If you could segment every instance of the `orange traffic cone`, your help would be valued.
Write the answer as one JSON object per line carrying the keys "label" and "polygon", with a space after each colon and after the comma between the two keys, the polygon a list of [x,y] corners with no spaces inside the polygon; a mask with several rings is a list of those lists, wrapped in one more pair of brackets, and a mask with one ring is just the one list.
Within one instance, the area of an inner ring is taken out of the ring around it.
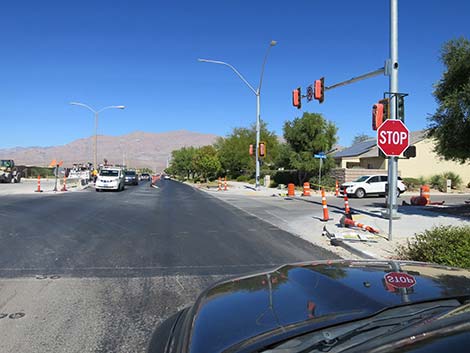
{"label": "orange traffic cone", "polygon": [[68,191],[66,187],[66,178],[64,175],[64,180],[63,189],[62,187],[61,191]]}
{"label": "orange traffic cone", "polygon": [[339,187],[338,180],[336,180],[335,183],[335,195],[336,197],[339,196]]}
{"label": "orange traffic cone", "polygon": [[222,186],[221,177],[219,177],[218,180],[218,191],[221,191],[222,190]]}
{"label": "orange traffic cone", "polygon": [[38,175],[37,188],[38,189],[34,191],[36,192],[44,192],[41,190],[40,181],[40,175]]}
{"label": "orange traffic cone", "polygon": [[322,221],[326,222],[327,221],[329,220],[329,216],[326,199],[325,192],[323,188],[321,188],[322,203],[323,213],[323,217]]}
{"label": "orange traffic cone", "polygon": [[225,175],[224,182],[224,191],[227,191],[227,178]]}
{"label": "orange traffic cone", "polygon": [[376,229],[372,227],[358,222],[346,217],[347,216],[343,216],[340,221],[340,224],[344,227],[349,227],[349,226],[361,228],[362,230],[371,232],[372,233],[379,233],[379,230]]}
{"label": "orange traffic cone", "polygon": [[351,213],[349,206],[348,196],[346,190],[346,188],[344,188],[344,200],[345,210],[345,214],[347,215]]}

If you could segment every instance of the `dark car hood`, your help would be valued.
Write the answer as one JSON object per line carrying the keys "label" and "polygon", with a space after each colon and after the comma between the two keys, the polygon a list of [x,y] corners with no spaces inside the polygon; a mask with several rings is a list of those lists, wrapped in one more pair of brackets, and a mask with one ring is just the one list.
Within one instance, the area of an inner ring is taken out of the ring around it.
{"label": "dark car hood", "polygon": [[[370,261],[330,261],[326,262],[305,263],[283,266],[270,272],[234,279],[216,284],[202,294],[188,313],[191,327],[186,340],[191,353],[202,353],[219,352],[254,337],[269,333],[285,334],[287,331],[302,328],[310,330],[371,315],[387,308],[409,303],[470,295],[470,271],[434,265],[412,262]],[[413,276],[417,282],[411,288],[397,289],[386,283],[384,276],[391,272],[404,272]]]}

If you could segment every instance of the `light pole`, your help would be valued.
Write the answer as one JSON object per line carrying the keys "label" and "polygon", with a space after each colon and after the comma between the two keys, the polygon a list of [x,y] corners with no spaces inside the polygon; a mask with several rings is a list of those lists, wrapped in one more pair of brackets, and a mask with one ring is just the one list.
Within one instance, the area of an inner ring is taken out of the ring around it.
{"label": "light pole", "polygon": [[107,109],[123,109],[126,107],[122,105],[116,106],[108,106],[103,108],[99,110],[96,110],[87,105],[83,103],[75,102],[70,102],[71,105],[81,106],[93,112],[95,119],[95,125],[94,146],[94,161],[93,168],[96,169],[97,167],[97,139],[98,119],[99,113]]}
{"label": "light pole", "polygon": [[198,59],[199,62],[204,62],[223,65],[227,66],[233,70],[239,77],[250,89],[254,93],[256,97],[257,106],[256,113],[256,160],[256,182],[255,186],[257,190],[259,190],[260,184],[260,161],[259,154],[260,132],[260,98],[263,76],[266,63],[271,47],[275,46],[278,43],[274,40],[272,40],[268,47],[263,61],[258,88],[256,89],[249,83],[237,69],[230,64],[222,61],[213,60],[205,59]]}

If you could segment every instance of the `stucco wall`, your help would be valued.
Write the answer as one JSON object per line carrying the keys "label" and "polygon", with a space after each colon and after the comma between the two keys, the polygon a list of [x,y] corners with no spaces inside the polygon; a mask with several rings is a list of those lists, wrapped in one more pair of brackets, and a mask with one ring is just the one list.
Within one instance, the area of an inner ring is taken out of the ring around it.
{"label": "stucco wall", "polygon": [[429,177],[436,174],[440,174],[444,172],[451,171],[459,175],[462,179],[465,185],[470,182],[470,164],[464,164],[462,165],[456,162],[442,160],[433,152],[434,144],[432,140],[426,139],[415,144],[417,157],[406,160],[399,159],[398,168],[401,173],[402,177]]}

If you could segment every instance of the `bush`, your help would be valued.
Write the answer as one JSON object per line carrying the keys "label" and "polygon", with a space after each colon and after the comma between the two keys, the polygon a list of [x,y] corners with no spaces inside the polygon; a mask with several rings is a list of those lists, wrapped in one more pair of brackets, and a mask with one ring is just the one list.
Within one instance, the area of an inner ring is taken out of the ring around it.
{"label": "bush", "polygon": [[465,268],[470,268],[470,226],[457,226],[453,227],[447,226],[441,226],[439,227],[434,227],[421,233],[417,234],[415,240],[409,241],[406,246],[400,246],[398,249],[398,254],[401,258],[411,260],[437,263],[442,265],[446,265]]}
{"label": "bush", "polygon": [[248,182],[250,184],[256,184],[256,179],[252,178],[253,179],[249,179]]}
{"label": "bush", "polygon": [[452,172],[447,172],[443,173],[444,180],[450,179],[452,184],[452,189],[455,189],[460,187],[462,183],[462,180],[459,175]]}
{"label": "bush", "polygon": [[420,177],[418,178],[403,178],[403,183],[406,185],[407,189],[412,190],[419,189],[420,187],[421,186],[426,184],[427,182],[425,178],[424,177]]}
{"label": "bush", "polygon": [[436,188],[443,192],[446,191],[447,187],[447,179],[450,179],[452,184],[452,189],[455,189],[460,187],[462,183],[462,180],[459,175],[456,174],[452,172],[445,172],[445,173],[432,176],[429,181],[430,185],[434,188]]}
{"label": "bush", "polygon": [[246,175],[241,175],[237,177],[236,180],[236,181],[241,182],[246,182],[251,179],[250,178],[250,177]]}
{"label": "bush", "polygon": [[[321,186],[322,186],[327,190],[335,190],[336,183],[336,179],[328,175],[321,177]],[[318,176],[313,176],[309,181],[312,189],[318,188],[318,183],[319,179]]]}

